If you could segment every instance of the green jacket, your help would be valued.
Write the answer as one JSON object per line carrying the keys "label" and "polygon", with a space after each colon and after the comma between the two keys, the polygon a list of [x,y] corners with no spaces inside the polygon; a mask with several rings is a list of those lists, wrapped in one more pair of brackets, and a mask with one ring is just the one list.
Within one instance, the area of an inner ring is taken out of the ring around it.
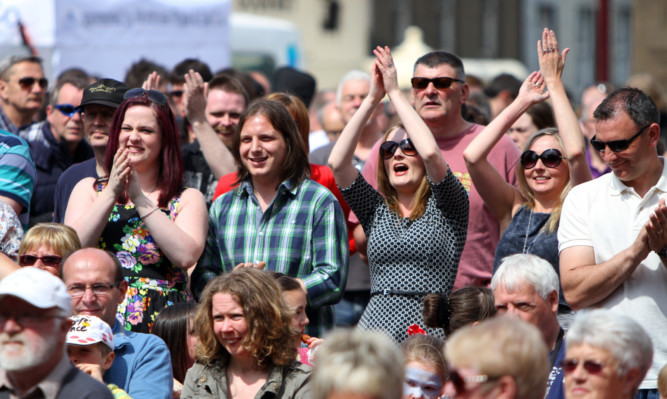
{"label": "green jacket", "polygon": [[[309,385],[312,368],[295,361],[287,366],[271,366],[267,380],[255,397],[255,399],[271,399],[275,398],[296,399],[311,399],[311,394]],[[226,367],[222,362],[213,366],[206,366],[197,362],[187,371],[180,399],[201,398],[222,398],[231,399],[228,395],[228,389],[226,377]]]}

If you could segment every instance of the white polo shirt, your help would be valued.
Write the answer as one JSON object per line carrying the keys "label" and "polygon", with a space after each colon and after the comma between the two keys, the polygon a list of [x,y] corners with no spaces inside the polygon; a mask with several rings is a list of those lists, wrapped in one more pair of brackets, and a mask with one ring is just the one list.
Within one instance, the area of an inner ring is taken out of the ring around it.
{"label": "white polo shirt", "polygon": [[[663,160],[663,171],[658,183],[642,198],[631,188],[623,184],[613,173],[605,174],[597,179],[574,187],[568,195],[563,206],[558,233],[559,251],[575,246],[588,246],[594,248],[596,264],[603,263],[631,245],[657,205],[660,198],[667,200],[667,164]],[[657,389],[657,374],[663,365],[667,364],[667,270],[656,253],[652,252],[641,263],[629,278],[608,297],[594,306],[617,311],[634,319],[646,330],[653,340],[654,353],[653,364],[639,389]]]}

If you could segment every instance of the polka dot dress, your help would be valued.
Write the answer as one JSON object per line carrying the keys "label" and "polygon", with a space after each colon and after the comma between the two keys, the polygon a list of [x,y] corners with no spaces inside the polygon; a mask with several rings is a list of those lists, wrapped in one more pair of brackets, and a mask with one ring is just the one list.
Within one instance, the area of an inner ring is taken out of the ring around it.
{"label": "polka dot dress", "polygon": [[366,234],[368,241],[368,253],[371,281],[371,291],[418,292],[422,294],[379,294],[373,295],[357,327],[366,330],[381,330],[400,343],[408,337],[407,330],[410,325],[417,324],[423,328],[431,335],[445,337],[441,329],[426,329],[423,322],[422,303],[424,296],[429,293],[450,294],[455,280],[459,261],[466,239],[469,203],[466,191],[450,170],[444,180],[437,184],[431,183],[431,194],[424,215],[413,221],[401,217],[390,211],[380,194],[359,175],[350,187],[341,191],[345,200],[357,216]]}

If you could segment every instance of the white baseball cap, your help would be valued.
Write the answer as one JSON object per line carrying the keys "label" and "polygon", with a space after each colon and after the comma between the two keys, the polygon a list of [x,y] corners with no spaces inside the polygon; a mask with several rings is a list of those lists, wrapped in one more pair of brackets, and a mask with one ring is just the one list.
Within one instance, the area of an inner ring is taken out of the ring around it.
{"label": "white baseball cap", "polygon": [[66,343],[68,344],[81,345],[90,345],[102,342],[113,351],[114,349],[114,340],[112,331],[109,325],[98,317],[90,315],[77,315],[70,318],[73,322],[72,326],[67,334]]}
{"label": "white baseball cap", "polygon": [[16,297],[40,309],[47,309],[55,307],[63,310],[67,315],[71,315],[71,298],[63,281],[46,271],[33,267],[24,267],[11,273],[0,281],[0,300],[9,295]]}

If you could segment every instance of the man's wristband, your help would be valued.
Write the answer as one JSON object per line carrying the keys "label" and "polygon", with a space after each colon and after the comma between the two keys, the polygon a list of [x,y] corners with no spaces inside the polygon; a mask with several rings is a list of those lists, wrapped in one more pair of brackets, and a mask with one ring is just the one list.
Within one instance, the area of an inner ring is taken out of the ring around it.
{"label": "man's wristband", "polygon": [[655,251],[658,255],[660,258],[667,259],[667,245],[664,245],[659,251]]}

